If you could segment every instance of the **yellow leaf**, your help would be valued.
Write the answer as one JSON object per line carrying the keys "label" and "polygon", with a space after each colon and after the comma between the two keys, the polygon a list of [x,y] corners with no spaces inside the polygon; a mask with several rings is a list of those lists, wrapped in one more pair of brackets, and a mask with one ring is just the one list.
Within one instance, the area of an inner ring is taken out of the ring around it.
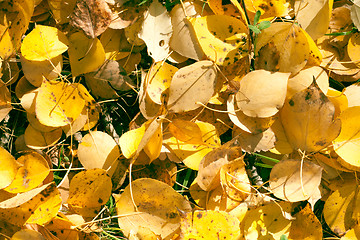
{"label": "yellow leaf", "polygon": [[54,182],[48,184],[38,188],[33,189],[24,193],[19,194],[7,200],[0,203],[0,219],[4,221],[10,222],[16,224],[17,226],[21,226],[26,223],[36,223],[40,225],[43,225],[51,221],[57,214],[61,206],[61,199],[60,194]]}
{"label": "yellow leaf", "polygon": [[248,30],[245,24],[241,20],[225,15],[212,15],[208,16],[195,18],[188,18],[195,32],[197,38],[203,51],[208,58],[219,65],[229,65],[234,63],[241,58],[248,55]]}
{"label": "yellow leaf", "polygon": [[76,4],[76,0],[49,0],[48,2],[52,15],[57,23],[60,24],[68,23],[70,19],[69,17],[73,10]]}
{"label": "yellow leaf", "polygon": [[204,60],[205,61],[200,61],[187,66],[180,69],[175,73],[172,79],[169,89],[169,97],[167,105],[168,111],[179,112],[183,112],[193,110],[201,106],[198,102],[203,104],[207,104],[210,99],[214,94],[217,80],[217,72],[214,64],[210,61]]}
{"label": "yellow leaf", "polygon": [[197,211],[187,213],[181,220],[181,231],[180,240],[203,239],[216,239],[223,240],[228,239],[235,240],[240,238],[240,223],[238,219],[230,213],[222,211],[202,210],[195,210]]}
{"label": "yellow leaf", "polygon": [[2,166],[2,170],[0,176],[0,189],[2,189],[10,185],[11,182],[15,179],[17,172],[18,168],[17,163],[14,157],[7,151],[2,147],[0,147],[0,166]]}
{"label": "yellow leaf", "polygon": [[38,232],[33,230],[27,229],[22,229],[14,234],[11,238],[11,240],[25,240],[29,239],[40,240],[45,240],[44,236]]}
{"label": "yellow leaf", "polygon": [[359,56],[360,52],[360,34],[358,33],[354,33],[350,38],[347,47],[347,51],[350,58],[353,62],[355,65],[360,66],[360,60]]}
{"label": "yellow leaf", "polygon": [[306,64],[312,53],[315,54],[312,46],[316,46],[314,42],[298,25],[287,22],[275,22],[270,25],[270,27],[263,30],[259,35],[256,42],[255,56],[257,56],[255,60],[255,69],[263,69],[271,71],[290,72],[294,75],[301,70]]}
{"label": "yellow leaf", "polygon": [[0,121],[2,121],[9,113],[12,109],[11,100],[11,94],[9,90],[6,85],[2,82],[0,82]]}
{"label": "yellow leaf", "polygon": [[308,199],[318,192],[318,188],[320,184],[322,172],[322,168],[318,165],[312,162],[306,160],[286,159],[288,160],[283,160],[278,163],[272,168],[269,181],[271,190],[275,196],[284,200],[291,202],[303,201]]}
{"label": "yellow leaf", "polygon": [[32,125],[28,125],[28,126],[25,131],[24,136],[25,143],[29,148],[34,149],[43,149],[52,146],[57,143],[60,139],[62,135],[62,129],[60,128],[54,129],[56,130],[42,132],[32,127]]}
{"label": "yellow leaf", "polygon": [[64,33],[60,32],[57,28],[53,27],[40,25],[36,25],[36,27],[25,37],[21,46],[21,53],[24,58],[31,61],[42,61],[49,60],[60,55],[65,52],[68,48],[69,43],[67,38]]}
{"label": "yellow leaf", "polygon": [[360,234],[360,228],[359,224],[356,224],[355,226],[348,231],[346,233],[344,236],[342,236],[340,240],[351,240],[358,239]]}
{"label": "yellow leaf", "polygon": [[261,14],[261,19],[268,18],[280,17],[288,15],[289,9],[290,7],[288,2],[284,0],[245,0],[244,3],[246,7],[246,10],[250,13],[249,18],[252,19],[254,18],[256,11],[260,10]]}
{"label": "yellow leaf", "polygon": [[280,118],[288,140],[294,149],[300,149],[305,151],[314,152],[318,151],[328,146],[340,133],[341,123],[338,119],[334,120],[335,108],[331,101],[324,95],[314,81],[313,84],[306,89],[297,93],[290,99],[286,101],[280,113]]}
{"label": "yellow leaf", "polygon": [[83,109],[85,105],[85,100],[80,94],[79,84],[68,84],[64,82],[52,81],[44,81],[39,90],[39,92],[36,98],[35,109],[36,115],[41,124],[54,127],[64,126],[73,122],[77,118],[78,118]]}
{"label": "yellow leaf", "polygon": [[194,122],[186,121],[178,119],[174,119],[169,125],[169,130],[175,138],[185,143],[192,144],[201,144],[203,143],[201,130],[199,126],[195,123]]}
{"label": "yellow leaf", "polygon": [[92,169],[83,171],[75,175],[70,182],[69,197],[67,201],[70,206],[77,212],[86,217],[92,216],[96,216],[101,206],[105,204],[108,200],[111,194],[112,185],[111,178],[107,175],[106,170],[100,169]]}
{"label": "yellow leaf", "polygon": [[285,100],[288,80],[290,73],[275,73],[264,70],[256,70],[249,73],[243,77],[240,83],[240,87],[239,92],[235,95],[237,107],[246,115],[250,117],[256,117],[265,118],[270,117],[276,114],[283,105]]}
{"label": "yellow leaf", "polygon": [[357,187],[355,183],[353,184],[345,184],[338,188],[329,196],[325,202],[324,208],[323,212],[325,221],[332,231],[338,235],[343,235],[346,231],[350,229],[353,224],[355,223],[355,219],[351,218],[355,207],[359,202],[359,195],[357,190],[356,192]]}
{"label": "yellow leaf", "polygon": [[120,228],[124,231],[125,236],[129,236],[130,232],[133,231],[137,232],[140,227],[147,227],[157,235],[161,235],[162,239],[170,239],[173,234],[180,228],[180,211],[190,212],[191,208],[190,204],[187,200],[168,185],[162,182],[153,179],[145,178],[135,180],[131,184],[131,189],[128,185],[122,194],[117,198],[116,205],[117,213],[119,216],[118,220]]}
{"label": "yellow leaf", "polygon": [[[318,240],[322,239],[323,235],[322,230],[322,226],[320,222],[311,209],[310,205],[308,203],[305,208],[304,208],[299,212],[294,215],[295,219],[291,224],[290,231],[288,238],[290,240]],[[306,229],[306,231],[303,230]]]}
{"label": "yellow leaf", "polygon": [[7,1],[2,1],[0,4],[0,19],[2,19],[0,25],[0,37],[1,35],[0,44],[0,58],[4,60],[8,58],[18,51],[20,47],[21,41],[23,36],[28,28],[29,23],[34,10],[35,5],[33,0],[16,0],[11,2]]}
{"label": "yellow leaf", "polygon": [[92,39],[88,39],[82,32],[77,32],[69,36],[69,51],[68,49],[70,63],[73,77],[75,77],[81,74],[91,72],[97,70],[104,63],[105,59],[105,52],[103,47],[100,41],[96,38]]}
{"label": "yellow leaf", "polygon": [[124,58],[128,56],[131,52],[131,47],[132,47],[127,41],[124,32],[124,30],[108,28],[100,37],[100,41],[103,46],[105,53],[106,59],[113,60],[119,60]]}
{"label": "yellow leaf", "polygon": [[78,156],[79,160],[85,169],[100,168],[108,171],[108,175],[112,175],[115,170],[118,163],[117,160],[120,155],[119,147],[111,136],[104,132],[96,131],[92,131],[83,137],[79,145],[78,150]]}
{"label": "yellow leaf", "polygon": [[341,113],[339,117],[341,121],[341,128],[340,135],[334,140],[333,144],[335,152],[340,156],[340,163],[347,168],[355,170],[360,170],[360,161],[359,163],[360,155],[359,149],[360,147],[360,125],[358,120],[360,115],[360,106],[356,106],[352,107],[346,109]]}
{"label": "yellow leaf", "polygon": [[22,166],[18,170],[15,178],[11,184],[7,188],[3,189],[11,193],[19,193],[28,191],[40,185],[50,172],[50,169],[46,160],[43,156],[36,152],[33,152],[23,155],[16,160]]}
{"label": "yellow leaf", "polygon": [[241,222],[241,227],[244,232],[244,236],[246,240],[258,239],[262,240],[271,239],[279,239],[283,234],[288,235],[288,231],[291,225],[291,221],[287,217],[285,218],[284,216],[290,215],[291,209],[291,204],[287,202],[282,202],[275,204],[273,201],[272,203],[249,210],[246,215],[242,223]]}

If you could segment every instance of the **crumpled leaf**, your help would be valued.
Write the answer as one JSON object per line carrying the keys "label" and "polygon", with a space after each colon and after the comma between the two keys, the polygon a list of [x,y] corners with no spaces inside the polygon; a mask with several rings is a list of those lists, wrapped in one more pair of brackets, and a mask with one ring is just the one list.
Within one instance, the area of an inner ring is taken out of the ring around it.
{"label": "crumpled leaf", "polygon": [[137,232],[138,227],[146,227],[152,230],[155,234],[160,235],[164,239],[170,239],[180,227],[180,211],[190,212],[191,208],[190,204],[187,200],[168,185],[162,182],[153,179],[145,178],[135,180],[131,184],[132,191],[128,185],[122,194],[116,198],[116,205],[117,213],[119,216],[118,220],[120,228],[124,231],[125,236],[129,236],[130,232],[133,231]]}
{"label": "crumpled leaf", "polygon": [[217,77],[217,73],[216,69],[214,65],[211,61],[203,60],[205,61],[200,61],[180,69],[175,73],[172,79],[169,89],[169,97],[167,107],[170,111],[177,112],[183,112],[193,110],[201,106],[201,105],[196,102],[199,102],[205,105],[214,94]]}
{"label": "crumpled leaf", "polygon": [[112,12],[109,7],[105,0],[77,0],[75,7],[71,15],[69,16],[71,25],[82,30],[88,38],[95,38],[104,32],[110,24],[112,19]]}
{"label": "crumpled leaf", "polygon": [[171,19],[166,9],[158,0],[154,0],[149,7],[148,11],[145,12],[143,26],[142,24],[142,29],[139,33],[139,37],[145,42],[148,49],[148,53],[154,60],[156,62],[164,60],[170,53],[170,48],[169,44],[172,33]]}
{"label": "crumpled leaf", "polygon": [[269,181],[271,190],[275,196],[284,200],[291,202],[303,201],[308,199],[317,192],[320,184],[322,173],[322,167],[316,164],[306,160],[288,159],[287,160],[283,160],[278,163],[272,168]]}

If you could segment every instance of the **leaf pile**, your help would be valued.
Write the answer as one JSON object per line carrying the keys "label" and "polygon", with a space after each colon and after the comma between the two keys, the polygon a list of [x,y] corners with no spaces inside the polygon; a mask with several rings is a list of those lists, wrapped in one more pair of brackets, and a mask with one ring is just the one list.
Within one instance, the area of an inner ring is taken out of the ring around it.
{"label": "leaf pile", "polygon": [[[187,1],[37,0],[10,0],[0,2],[0,77],[0,118],[3,135],[0,144],[0,225],[1,239],[97,239],[101,238],[160,239],[319,239],[330,236],[339,239],[354,239],[359,233],[359,194],[357,172],[360,168],[360,88],[357,82],[360,77],[360,1],[348,5],[341,1],[229,0]],[[136,104],[127,104],[128,96],[135,96]],[[127,114],[129,109],[138,114]]]}

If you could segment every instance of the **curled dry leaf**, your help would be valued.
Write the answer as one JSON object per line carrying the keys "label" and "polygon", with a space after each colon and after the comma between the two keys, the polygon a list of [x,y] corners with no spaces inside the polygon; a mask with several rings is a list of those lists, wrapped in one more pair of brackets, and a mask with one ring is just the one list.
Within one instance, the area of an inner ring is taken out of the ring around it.
{"label": "curled dry leaf", "polygon": [[322,168],[318,165],[307,160],[287,159],[288,160],[283,160],[278,163],[272,168],[269,181],[270,183],[270,188],[273,193],[277,197],[290,202],[304,201],[312,197],[316,193],[318,192],[318,188],[320,184],[322,172]]}
{"label": "curled dry leaf", "polygon": [[187,200],[168,185],[162,182],[153,179],[145,178],[135,180],[131,184],[131,191],[129,186],[127,186],[122,194],[116,198],[116,204],[117,214],[119,215],[118,222],[126,237],[133,231],[137,232],[138,227],[146,227],[152,230],[156,235],[160,235],[164,239],[170,239],[180,227],[180,223],[181,219],[180,214],[182,212],[190,212],[191,208],[190,204]]}
{"label": "curled dry leaf", "polygon": [[75,7],[71,15],[69,16],[71,25],[82,30],[88,38],[96,38],[106,30],[110,24],[112,19],[112,13],[108,5],[105,0],[77,0]]}
{"label": "curled dry leaf", "polygon": [[200,61],[195,63],[188,66],[182,68],[175,73],[172,79],[169,89],[169,97],[167,105],[168,111],[179,112],[183,112],[193,110],[201,106],[198,102],[206,104],[213,95],[215,90],[216,82],[217,78],[217,74],[215,66],[211,61]]}
{"label": "curled dry leaf", "polygon": [[257,70],[249,73],[243,77],[240,83],[240,87],[239,91],[235,96],[237,107],[246,115],[250,117],[254,117],[267,118],[272,116],[276,114],[283,105],[285,100],[288,80],[290,73],[271,72],[264,70]]}

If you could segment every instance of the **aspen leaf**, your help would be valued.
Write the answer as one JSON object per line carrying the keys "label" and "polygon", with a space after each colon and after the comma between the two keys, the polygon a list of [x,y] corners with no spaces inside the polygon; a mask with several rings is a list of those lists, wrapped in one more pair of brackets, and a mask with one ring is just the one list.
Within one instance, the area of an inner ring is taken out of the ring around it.
{"label": "aspen leaf", "polygon": [[118,98],[119,96],[115,90],[109,85],[108,81],[96,78],[93,74],[89,73],[91,74],[86,74],[85,77],[86,84],[89,88],[94,96],[106,99]]}
{"label": "aspen leaf", "polygon": [[169,89],[169,97],[167,106],[170,111],[181,112],[193,110],[201,106],[201,105],[196,102],[199,102],[205,105],[214,94],[217,77],[217,73],[215,67],[213,63],[209,61],[200,61],[180,69],[175,73],[172,79]]}
{"label": "aspen leaf", "polygon": [[29,239],[40,240],[45,240],[44,236],[40,233],[36,231],[29,229],[22,229],[14,234],[11,238],[11,240],[25,240]]}
{"label": "aspen leaf", "polygon": [[341,164],[347,168],[351,169],[356,170],[360,169],[359,154],[358,150],[360,146],[359,144],[360,134],[360,126],[358,121],[358,117],[360,114],[360,106],[355,106],[344,110],[340,115],[339,118],[341,121],[341,130],[339,135],[333,142],[333,146],[335,151],[341,158],[339,159]]}
{"label": "aspen leaf", "polygon": [[31,126],[36,130],[40,132],[49,132],[53,131],[57,129],[56,127],[51,127],[41,124],[37,118],[36,119],[36,114],[27,113],[27,118]]}
{"label": "aspen leaf", "polygon": [[315,82],[307,88],[297,93],[290,99],[286,101],[283,108],[280,113],[280,118],[288,140],[294,149],[300,149],[305,151],[314,152],[321,150],[327,146],[339,135],[341,126],[340,120],[334,120],[335,107],[332,103],[321,91]]}
{"label": "aspen leaf", "polygon": [[350,38],[347,47],[347,52],[350,58],[355,65],[360,66],[360,59],[358,55],[360,54],[360,34],[358,33],[354,33]]}
{"label": "aspen leaf", "polygon": [[360,106],[360,86],[357,84],[352,84],[344,89],[344,92],[343,92],[346,97],[348,101],[348,106],[349,108],[355,106]]}
{"label": "aspen leaf", "polygon": [[88,216],[95,216],[97,212],[88,212],[87,210],[93,211],[98,211],[101,206],[105,204],[108,200],[111,194],[112,185],[111,178],[107,175],[106,170],[100,169],[89,169],[81,172],[75,175],[70,182],[69,197],[67,201],[70,206],[77,212],[79,212],[83,215]]}
{"label": "aspen leaf", "polygon": [[16,97],[20,99],[21,102],[22,97],[27,93],[34,91],[38,88],[34,86],[23,76],[18,81],[16,85],[15,90]]}
{"label": "aspen leaf", "polygon": [[[264,29],[258,36],[256,43],[255,56],[259,56],[255,60],[255,65],[256,69],[264,69],[270,71],[290,72],[294,74],[300,71],[306,64],[308,59],[310,58],[311,52],[314,52],[311,47],[316,46],[312,39],[297,25],[289,22],[276,22],[271,24],[269,28]],[[314,56],[321,58],[319,56]]]}
{"label": "aspen leaf", "polygon": [[124,33],[124,30],[112,29],[108,28],[100,37],[100,41],[103,46],[105,53],[106,59],[115,60],[119,60],[129,56],[132,46],[127,42],[126,37]]}
{"label": "aspen leaf", "polygon": [[209,16],[193,18],[188,17],[188,19],[191,23],[201,47],[206,56],[217,64],[220,65],[228,65],[232,64],[243,57],[248,55],[248,29],[242,21],[233,17],[225,15],[209,15]]}
{"label": "aspen leaf", "polygon": [[250,182],[248,176],[246,172],[245,165],[243,159],[238,159],[240,160],[235,160],[228,163],[222,166],[220,170],[220,180],[223,187],[228,197],[232,199],[240,202],[244,201],[251,192],[251,187]]}
{"label": "aspen leaf", "polygon": [[0,189],[2,189],[10,185],[13,180],[15,179],[17,172],[18,168],[17,163],[14,157],[6,150],[2,147],[0,147],[0,164],[2,168],[0,176]]}
{"label": "aspen leaf", "polygon": [[120,155],[120,151],[118,146],[114,140],[111,136],[104,132],[98,131],[92,131],[83,137],[79,145],[78,150],[78,156],[79,160],[83,166],[87,169],[99,168],[107,170],[110,168],[108,175],[112,175],[116,168],[117,164],[117,160]]}
{"label": "aspen leaf", "polygon": [[40,25],[36,25],[36,27],[25,37],[21,46],[21,53],[24,58],[31,61],[42,61],[49,60],[60,55],[68,49],[69,42],[67,38],[64,33],[60,32],[58,29],[53,27]]}
{"label": "aspen leaf", "polygon": [[171,81],[175,73],[177,72],[178,68],[175,67],[167,63],[157,62],[150,69],[146,77],[145,84],[146,84],[145,89],[146,92],[152,101],[160,105],[163,103],[163,98],[165,94],[165,91],[170,87]]}
{"label": "aspen leaf", "polygon": [[348,231],[347,231],[345,235],[340,238],[340,240],[348,240],[357,239],[360,234],[360,228],[359,224],[356,224],[355,226]]}
{"label": "aspen leaf", "polygon": [[322,92],[326,95],[328,91],[329,87],[329,78],[325,70],[318,66],[314,66],[302,70],[294,76],[290,77],[288,82],[287,91],[287,98],[291,98],[294,94],[303,90],[307,88],[313,83],[314,79]]}
{"label": "aspen leaf", "polygon": [[275,147],[271,151],[278,154],[287,154],[293,152],[293,149],[287,138],[285,131],[283,127],[280,119],[278,119],[272,124],[271,129],[274,133],[276,137]]}
{"label": "aspen leaf", "polygon": [[145,12],[144,17],[144,21],[142,25],[142,29],[139,33],[139,37],[145,42],[148,49],[148,53],[154,60],[156,62],[164,60],[169,54],[169,50],[170,48],[169,44],[172,33],[171,19],[166,9],[158,0],[154,0],[149,7],[148,11]]}
{"label": "aspen leaf", "polygon": [[240,236],[240,223],[238,219],[230,213],[222,211],[202,210],[195,210],[197,211],[186,213],[185,215],[181,220],[181,229],[180,238],[181,240],[200,239],[217,239],[221,240],[230,239],[238,239]]}
{"label": "aspen leaf", "polygon": [[70,21],[69,15],[73,12],[73,10],[76,4],[76,0],[50,0],[48,1],[49,7],[55,20],[58,24],[62,24],[67,23]]}
{"label": "aspen leaf", "polygon": [[72,13],[69,17],[71,25],[82,30],[88,38],[95,38],[104,32],[110,24],[112,19],[112,13],[109,6],[105,1],[99,0],[78,0]]}
{"label": "aspen leaf", "polygon": [[249,14],[250,19],[253,19],[257,10],[261,11],[261,19],[286,16],[288,14],[289,10],[289,3],[284,0],[277,0],[273,1],[267,0],[245,0],[244,3]]}
{"label": "aspen leaf", "polygon": [[[311,209],[310,205],[308,203],[305,208],[304,208],[299,212],[294,215],[295,219],[291,224],[290,231],[288,239],[297,240],[315,240],[322,239],[323,235],[322,230],[322,226],[320,222]],[[306,231],[303,230],[306,229]]]}
{"label": "aspen leaf", "polygon": [[128,159],[134,156],[143,137],[145,133],[146,129],[146,125],[144,123],[142,126],[136,129],[130,130],[122,135],[121,136],[119,140],[119,144],[121,149],[122,154]]}
{"label": "aspen leaf", "polygon": [[344,235],[347,230],[349,230],[356,220],[353,218],[354,206],[359,203],[359,194],[355,191],[357,186],[354,184],[347,184],[340,187],[336,188],[334,192],[329,196],[325,202],[324,208],[323,212],[325,221],[332,231],[340,236]]}
{"label": "aspen leaf", "polygon": [[274,73],[264,70],[257,70],[251,72],[244,76],[240,83],[240,88],[238,92],[235,97],[238,108],[246,115],[252,117],[258,117],[265,118],[270,117],[276,114],[283,105],[285,100],[286,94],[287,85],[290,74],[288,73]]}
{"label": "aspen leaf", "polygon": [[44,81],[41,86],[38,94],[36,98],[35,108],[36,116],[40,122],[45,125],[55,127],[64,126],[68,124],[73,122],[77,118],[78,118],[83,109],[85,105],[85,101],[81,94],[81,89],[79,89],[80,84],[68,84],[64,82],[52,81]]}
{"label": "aspen leaf", "polygon": [[301,27],[311,36],[313,40],[315,40],[322,36],[327,32],[330,20],[333,4],[333,0],[307,1],[309,0],[301,1],[299,0],[294,2],[294,10],[296,13],[296,18]]}
{"label": "aspen leaf", "polygon": [[5,190],[11,193],[19,193],[23,192],[28,191],[40,185],[48,175],[50,171],[47,161],[40,154],[35,152],[31,152],[22,156],[17,159],[17,162],[20,166],[16,174],[16,176],[12,183],[3,190]]}
{"label": "aspen leaf", "polygon": [[138,34],[141,30],[144,18],[142,17],[140,18],[139,18],[132,24],[128,27],[124,29],[124,31],[127,41],[131,44],[138,46],[145,44],[143,40],[140,38],[139,38]]}
{"label": "aspen leaf", "polygon": [[182,160],[185,165],[190,168],[194,170],[199,170],[199,164],[202,159],[206,154],[210,152],[215,148],[220,147],[220,139],[216,131],[215,126],[209,123],[198,121],[194,122],[198,125],[202,134],[202,140],[204,144],[192,144],[180,141],[173,137],[164,140],[164,145],[181,160]]}
{"label": "aspen leaf", "polygon": [[332,88],[329,88],[327,93],[326,95],[330,101],[334,104],[335,109],[335,113],[334,114],[335,118],[339,117],[340,113],[342,112],[349,107],[348,104],[348,99],[346,95],[344,93],[346,90],[343,92],[338,91]]}
{"label": "aspen leaf", "polygon": [[122,29],[127,27],[134,23],[139,17],[139,15],[142,15],[148,8],[151,3],[150,1],[146,2],[135,0],[137,1],[124,1],[119,4],[113,0],[108,0],[107,2],[111,4],[111,8],[113,13],[113,17],[110,25],[109,28],[116,29]]}
{"label": "aspen leaf", "polygon": [[58,77],[62,70],[63,64],[63,60],[62,55],[60,55],[51,59],[49,59],[42,61],[33,61],[25,59],[22,55],[20,55],[20,59],[22,68],[24,75],[26,78],[33,86],[40,87],[42,83],[44,77],[49,80],[52,80]]}
{"label": "aspen leaf", "polygon": [[97,38],[92,39],[88,39],[82,32],[77,32],[69,36],[69,51],[68,49],[70,63],[73,76],[77,76],[81,74],[91,72],[96,70],[104,63],[105,59],[105,52],[103,46]]}
{"label": "aspen leaf", "polygon": [[174,6],[170,13],[172,26],[173,26],[173,32],[172,36],[170,40],[170,47],[175,51],[184,56],[192,59],[199,60],[203,59],[204,54],[189,24],[186,20],[186,16],[196,17],[201,15],[203,11],[203,7],[195,2],[189,1],[185,1],[182,6],[179,4]]}
{"label": "aspen leaf", "polygon": [[283,234],[288,235],[288,231],[291,225],[291,221],[284,216],[290,214],[291,208],[291,204],[287,202],[281,202],[276,204],[272,203],[249,210],[246,215],[241,225],[241,229],[243,230],[245,239],[247,240],[256,239],[279,239]]}
{"label": "aspen leaf", "polygon": [[274,148],[277,138],[274,132],[271,128],[269,128],[262,132],[258,133],[254,133],[252,134],[244,131],[238,128],[234,128],[236,129],[233,129],[233,139],[236,138],[240,147],[241,147],[243,151],[250,153],[254,152],[267,151],[273,148]]}
{"label": "aspen leaf", "polygon": [[172,134],[174,137],[183,142],[191,144],[201,144],[203,143],[201,130],[199,126],[195,123],[194,122],[186,121],[178,119],[174,119],[169,125],[169,130]]}
{"label": "aspen leaf", "polygon": [[56,187],[55,183],[50,183],[41,187],[33,189],[24,193],[19,194],[7,200],[0,203],[0,219],[4,221],[11,222],[17,225],[17,226],[21,226],[26,223],[36,223],[42,225],[47,223],[56,216],[60,208],[61,204],[61,200],[59,192]]}
{"label": "aspen leaf", "polygon": [[241,157],[242,155],[241,149],[232,145],[233,140],[212,151],[205,155],[201,161],[199,165],[199,169],[197,177],[197,183],[203,190],[208,191],[213,189],[220,185],[220,170],[222,166],[228,163],[233,160]]}
{"label": "aspen leaf", "polygon": [[312,195],[316,193],[321,181],[322,169],[320,166],[309,161],[305,160],[287,159],[289,160],[283,160],[278,163],[272,168],[269,181],[271,190],[275,196],[284,200],[291,202],[303,201],[309,199]]}
{"label": "aspen leaf", "polygon": [[246,115],[241,111],[239,109],[236,103],[235,102],[235,95],[230,95],[227,101],[227,105],[228,115],[231,121],[238,127],[244,131],[248,133],[257,134],[262,132],[269,128],[273,123],[277,117],[277,115],[272,116],[267,118],[254,117],[250,117]]}
{"label": "aspen leaf", "polygon": [[11,100],[11,94],[6,86],[6,85],[1,82],[0,83],[0,122],[7,116],[12,109]]}
{"label": "aspen leaf", "polygon": [[27,30],[30,20],[34,10],[35,5],[33,0],[18,0],[10,2],[4,0],[0,4],[0,17],[2,20],[0,26],[0,34],[1,38],[0,43],[0,58],[4,60],[11,56],[19,50],[23,35],[24,35]]}
{"label": "aspen leaf", "polygon": [[29,148],[34,149],[43,149],[52,146],[57,143],[60,139],[62,135],[62,129],[58,128],[54,130],[45,132],[40,131],[34,128],[30,125],[29,124],[25,131],[24,136],[25,143]]}
{"label": "aspen leaf", "polygon": [[[170,239],[179,228],[181,219],[179,211],[191,212],[191,207],[189,202],[184,197],[178,193],[168,185],[162,182],[153,179],[143,178],[135,180],[131,183],[132,193],[130,193],[130,186],[127,186],[122,194],[117,199],[116,204],[117,214],[119,215],[118,222],[126,237],[130,234],[130,231],[136,231],[140,226],[150,228],[156,235],[160,235],[164,239]],[[134,202],[136,206],[135,209]]]}

